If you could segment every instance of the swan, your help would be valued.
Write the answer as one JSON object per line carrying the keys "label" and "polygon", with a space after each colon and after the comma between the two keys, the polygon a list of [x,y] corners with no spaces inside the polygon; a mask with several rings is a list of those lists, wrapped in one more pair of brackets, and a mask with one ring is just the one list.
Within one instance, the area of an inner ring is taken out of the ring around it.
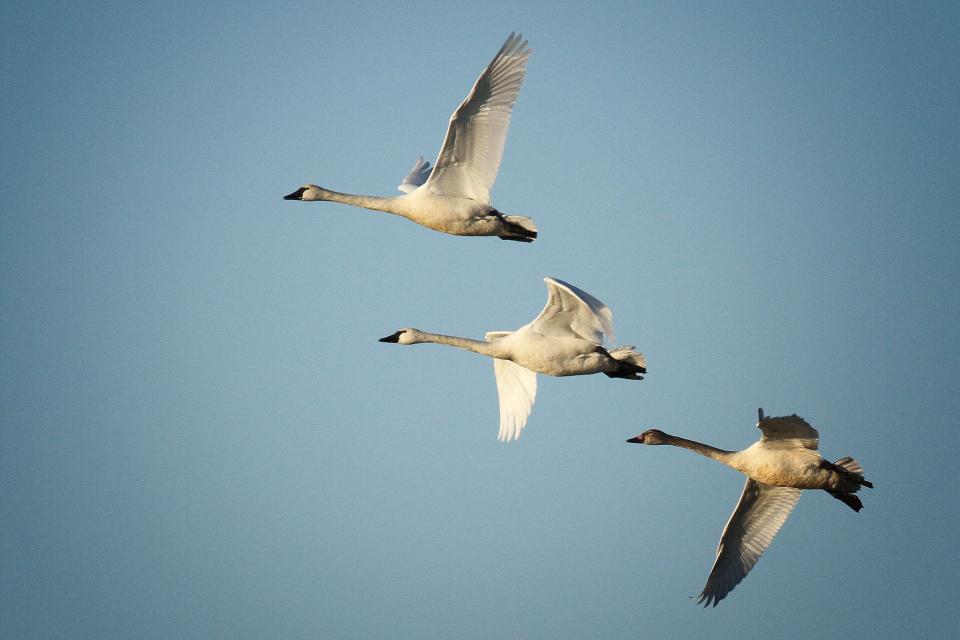
{"label": "swan", "polygon": [[855,493],[863,486],[873,488],[872,483],[864,479],[863,470],[859,463],[851,457],[844,457],[831,464],[817,453],[819,432],[799,416],[765,417],[761,407],[757,426],[763,432],[760,440],[742,451],[727,451],[651,429],[626,442],[652,445],[670,445],[685,448],[722,463],[745,474],[747,478],[741,497],[722,533],[715,561],[705,586],[699,596],[698,604],[715,606],[744,579],[766,549],[796,504],[803,489],[822,489],[859,513],[863,505]]}
{"label": "swan", "polygon": [[398,188],[404,195],[393,197],[381,197],[338,193],[309,183],[285,196],[284,200],[331,201],[395,214],[432,229],[454,235],[471,236],[496,236],[504,240],[531,242],[537,237],[537,228],[532,219],[522,216],[502,214],[490,204],[490,193],[501,159],[513,107],[525,75],[525,67],[531,51],[521,35],[511,33],[491,62],[480,75],[467,97],[451,116],[445,138],[434,166],[421,157]]}
{"label": "swan", "polygon": [[554,376],[569,376],[603,373],[609,377],[639,380],[646,371],[644,356],[627,346],[608,350],[602,346],[604,335],[612,344],[614,337],[611,310],[598,299],[578,288],[561,280],[547,277],[548,300],[543,310],[532,322],[514,331],[488,331],[483,341],[424,332],[413,328],[401,329],[378,341],[406,345],[424,343],[434,343],[453,346],[493,358],[500,408],[499,441],[517,439],[525,425],[535,399],[537,373]]}

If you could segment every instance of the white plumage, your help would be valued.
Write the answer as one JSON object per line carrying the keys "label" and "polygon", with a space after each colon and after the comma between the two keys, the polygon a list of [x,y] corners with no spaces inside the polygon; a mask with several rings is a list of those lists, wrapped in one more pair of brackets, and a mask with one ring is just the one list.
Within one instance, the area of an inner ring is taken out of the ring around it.
{"label": "white plumage", "polygon": [[499,440],[506,441],[518,438],[527,421],[536,396],[536,373],[557,376],[583,375],[603,372],[610,377],[641,379],[646,370],[644,357],[631,346],[608,350],[603,347],[604,338],[613,339],[612,313],[608,307],[591,295],[574,286],[557,279],[545,278],[548,290],[548,298],[545,307],[533,321],[515,331],[488,332],[483,341],[424,332],[411,328],[402,329],[380,341],[403,344],[434,343],[458,347],[494,358],[494,367],[500,406]]}
{"label": "white plumage", "polygon": [[500,163],[514,105],[522,83],[531,51],[520,35],[511,34],[475,83],[468,95],[451,116],[445,138],[434,166],[420,157],[398,188],[405,195],[394,197],[381,197],[339,193],[309,183],[283,198],[288,200],[331,201],[396,214],[432,229],[455,235],[478,236],[497,236],[503,239],[530,242],[538,235],[535,223],[528,217],[502,214],[490,204],[490,194]]}
{"label": "white plumage", "polygon": [[823,489],[858,512],[863,505],[854,494],[863,486],[872,487],[871,483],[865,480],[861,466],[851,458],[843,458],[834,463],[824,460],[817,451],[819,435],[817,431],[799,416],[766,417],[760,408],[758,427],[763,432],[760,440],[742,451],[727,451],[651,429],[627,441],[635,443],[676,446],[692,450],[744,473],[747,478],[741,497],[722,533],[715,561],[698,601],[706,606],[718,604],[743,580],[770,544],[798,501],[802,489]]}

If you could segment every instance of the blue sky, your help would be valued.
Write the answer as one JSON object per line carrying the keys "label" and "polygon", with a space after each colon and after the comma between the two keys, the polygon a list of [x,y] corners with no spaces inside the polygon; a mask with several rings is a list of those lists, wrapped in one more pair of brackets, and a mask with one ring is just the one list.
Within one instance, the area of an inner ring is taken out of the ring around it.
{"label": "blue sky", "polygon": [[[17,638],[696,637],[762,638],[799,636],[946,637],[960,629],[955,481],[960,350],[957,341],[960,130],[960,12],[955,3],[499,3],[341,3],[175,3],[5,4],[0,11],[2,229],[0,233],[0,430],[0,636]],[[306,182],[355,193],[390,194],[418,155],[435,158],[450,114],[510,31],[522,31],[534,49],[493,194],[495,207],[536,219],[542,235],[533,245],[446,236],[387,215],[325,203],[286,203],[280,197]],[[876,486],[857,515],[827,495],[806,494],[752,574],[716,609],[701,611],[691,602],[708,575],[717,540],[743,484],[739,474],[684,451],[628,445],[623,440],[652,426],[732,450],[753,443],[759,406],[774,416],[798,412],[818,428],[825,457],[855,456]],[[398,348],[376,340],[404,326],[471,337],[528,323],[544,305],[546,274],[575,283],[612,307],[618,338],[648,355],[650,376],[641,383],[595,377],[539,380],[538,402],[519,442],[498,443],[496,387],[488,360],[437,346]]]}

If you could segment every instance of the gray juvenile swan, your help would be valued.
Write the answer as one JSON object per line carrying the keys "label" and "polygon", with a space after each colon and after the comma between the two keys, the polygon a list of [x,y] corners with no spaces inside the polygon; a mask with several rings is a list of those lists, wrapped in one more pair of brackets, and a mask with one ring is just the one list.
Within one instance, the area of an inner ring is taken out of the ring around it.
{"label": "gray juvenile swan", "polygon": [[763,434],[760,440],[742,451],[727,451],[652,429],[626,441],[650,445],[670,445],[685,448],[722,463],[745,474],[747,478],[741,497],[722,533],[715,562],[697,603],[715,606],[743,580],[769,545],[798,501],[802,489],[822,489],[859,513],[862,503],[855,494],[862,486],[873,487],[864,477],[860,464],[851,457],[844,457],[832,463],[822,458],[818,452],[818,431],[798,416],[767,417],[760,408],[758,427]]}
{"label": "gray juvenile swan", "polygon": [[529,416],[536,394],[536,373],[557,376],[583,375],[604,372],[608,377],[640,380],[646,371],[644,356],[628,346],[608,350],[602,346],[604,334],[612,344],[614,337],[611,310],[596,298],[574,286],[554,278],[545,278],[548,290],[548,302],[536,319],[515,331],[488,332],[484,341],[423,332],[412,328],[402,329],[379,341],[405,345],[423,343],[437,343],[456,347],[492,357],[500,405],[499,440],[506,441],[518,438]]}
{"label": "gray juvenile swan", "polygon": [[496,236],[505,240],[532,242],[537,236],[537,229],[532,219],[522,216],[502,214],[490,204],[490,194],[501,159],[513,107],[525,75],[525,67],[531,51],[520,34],[511,34],[477,81],[467,97],[451,116],[446,136],[434,167],[420,157],[399,188],[405,195],[394,197],[380,197],[340,193],[309,184],[285,196],[285,200],[330,201],[395,214],[432,229],[454,235],[471,236]]}

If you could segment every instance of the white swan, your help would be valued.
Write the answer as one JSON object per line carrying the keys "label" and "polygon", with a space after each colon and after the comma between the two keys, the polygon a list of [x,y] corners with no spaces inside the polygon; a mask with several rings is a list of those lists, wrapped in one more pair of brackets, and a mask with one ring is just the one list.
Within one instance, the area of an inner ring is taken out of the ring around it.
{"label": "white swan", "polygon": [[531,51],[520,35],[511,34],[485,70],[481,74],[467,97],[451,116],[446,136],[433,170],[421,157],[399,188],[406,196],[384,197],[344,194],[308,184],[285,196],[286,200],[326,200],[395,214],[432,229],[454,235],[475,236],[497,236],[505,240],[532,242],[537,235],[537,229],[532,219],[523,216],[505,215],[490,205],[490,193],[500,163],[513,106],[525,75],[525,67]]}
{"label": "white swan", "polygon": [[411,328],[402,329],[379,341],[402,344],[433,343],[454,346],[494,358],[494,369],[500,404],[499,440],[506,441],[518,438],[529,416],[536,395],[536,373],[557,376],[585,375],[602,372],[611,377],[639,380],[646,371],[644,356],[628,346],[608,350],[602,346],[604,334],[611,343],[614,338],[611,310],[596,298],[574,286],[556,279],[545,278],[548,290],[547,304],[535,320],[515,331],[488,332],[484,341],[428,333]]}
{"label": "white swan", "polygon": [[855,494],[861,486],[874,487],[863,477],[863,470],[857,461],[847,456],[831,464],[817,453],[818,432],[799,416],[765,417],[760,408],[758,426],[763,434],[760,440],[742,451],[727,451],[652,429],[626,441],[651,445],[671,445],[688,449],[715,460],[744,473],[747,478],[741,497],[722,533],[715,562],[697,603],[715,606],[744,579],[766,549],[798,501],[802,489],[823,489],[858,512],[863,505]]}

